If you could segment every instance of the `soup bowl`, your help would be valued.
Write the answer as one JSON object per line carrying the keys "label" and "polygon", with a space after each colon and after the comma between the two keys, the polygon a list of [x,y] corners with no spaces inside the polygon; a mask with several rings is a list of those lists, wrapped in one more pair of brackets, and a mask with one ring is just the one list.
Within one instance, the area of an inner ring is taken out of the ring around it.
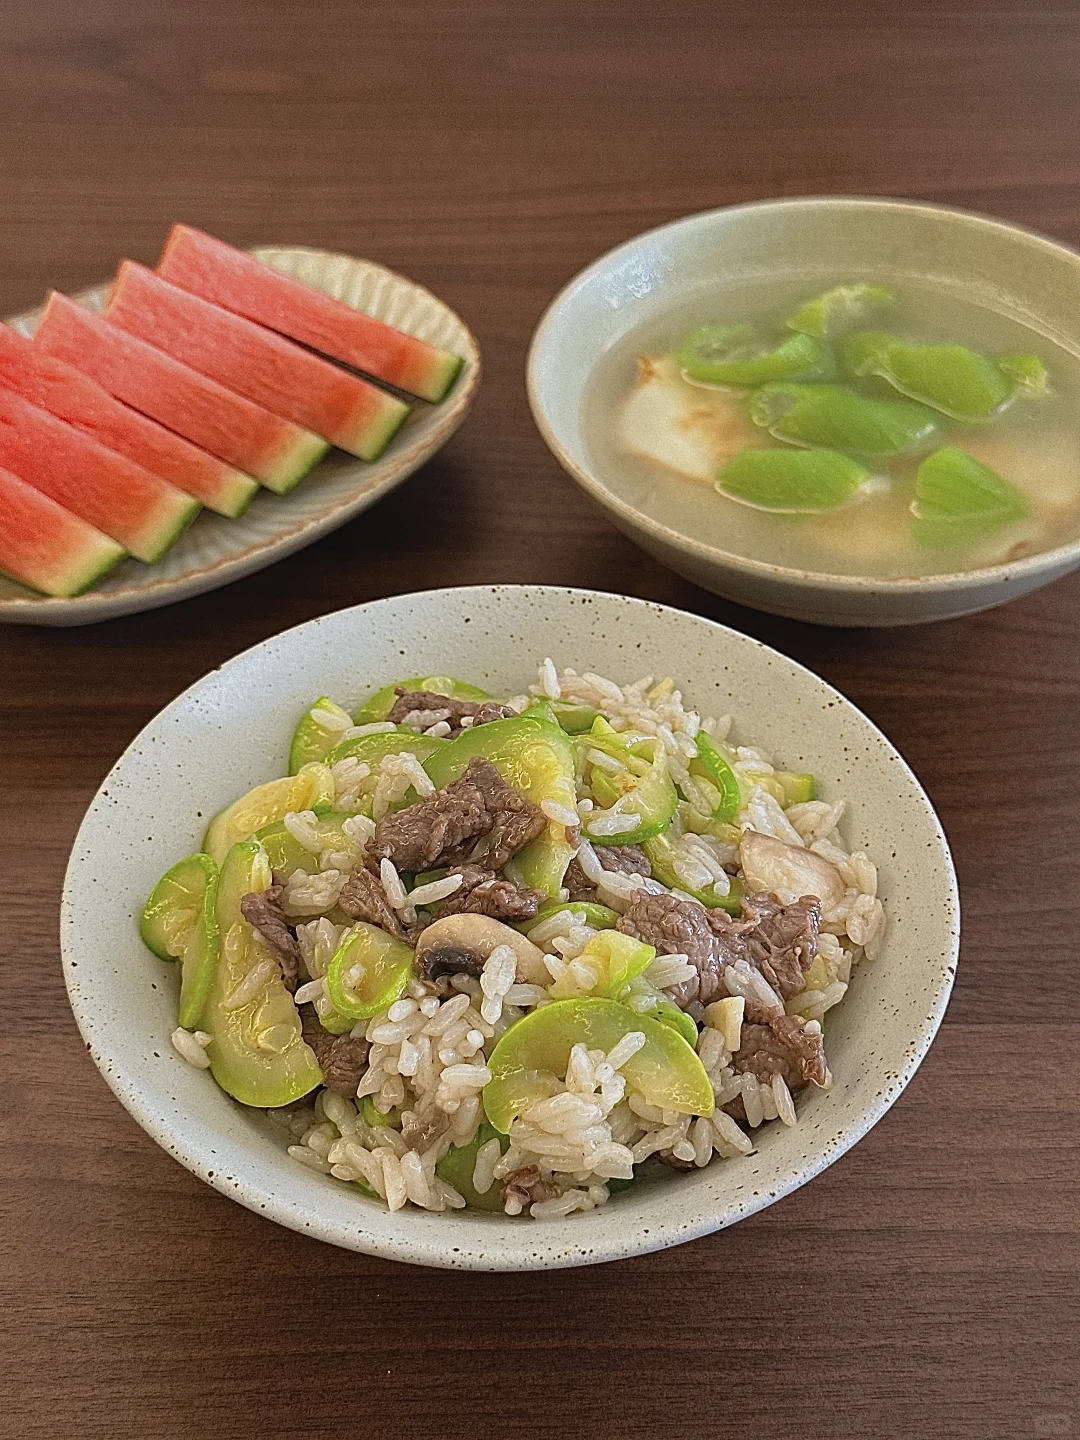
{"label": "soup bowl", "polygon": [[926,289],[1008,316],[1073,354],[1080,355],[1080,254],[1037,233],[980,215],[951,208],[891,199],[814,197],[757,202],[694,215],[638,236],[598,259],[570,282],[548,307],[533,336],[527,363],[527,389],[534,419],[550,449],[568,473],[607,511],[616,526],[676,572],[726,598],[780,615],[829,625],[882,626],[927,622],[980,611],[1029,592],[1080,567],[1080,535],[1066,544],[1015,560],[947,573],[887,577],[798,569],[746,557],[703,539],[689,519],[673,520],[662,505],[634,504],[620,491],[613,461],[598,462],[589,444],[583,402],[598,363],[630,333],[679,308],[708,284],[802,286],[808,295],[844,278]]}
{"label": "soup bowl", "polygon": [[[79,831],[67,872],[62,907],[62,949],[69,997],[91,1056],[121,1102],[159,1144],[224,1195],[286,1226],[341,1246],[415,1263],[493,1271],[587,1264],[658,1249],[731,1225],[801,1186],[846,1151],[886,1112],[913,1074],[935,1035],[949,996],[958,949],[958,897],[948,846],[930,802],[902,758],[871,722],[824,681],[757,641],[684,612],[616,595],[540,586],[490,586],[398,596],[327,615],[265,641],[210,673],[170,704],[136,738],[104,781]],[[453,673],[500,694],[517,694],[535,675],[534,662],[546,656],[627,683],[646,673],[674,676],[691,703],[713,714],[733,713],[736,735],[768,747],[780,763],[814,772],[823,798],[847,797],[844,838],[876,860],[888,925],[881,953],[861,963],[850,991],[824,1025],[834,1087],[799,1096],[799,1124],[756,1131],[754,1154],[689,1173],[641,1180],[600,1208],[562,1221],[541,1221],[466,1210],[438,1214],[409,1209],[392,1213],[346,1184],[299,1164],[286,1153],[287,1137],[265,1112],[235,1104],[204,1071],[188,1066],[168,1043],[176,1022],[177,966],[155,959],[140,943],[137,921],[146,898],[163,870],[199,846],[206,818],[247,788],[283,773],[293,727],[316,695],[331,694],[354,707],[370,690],[405,674]]]}

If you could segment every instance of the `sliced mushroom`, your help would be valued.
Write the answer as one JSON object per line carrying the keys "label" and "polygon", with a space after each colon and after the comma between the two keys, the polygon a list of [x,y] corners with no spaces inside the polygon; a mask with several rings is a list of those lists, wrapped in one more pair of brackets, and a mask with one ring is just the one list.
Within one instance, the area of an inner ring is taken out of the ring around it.
{"label": "sliced mushroom", "polygon": [[506,945],[512,948],[516,957],[516,979],[518,983],[547,984],[550,980],[541,950],[523,935],[500,921],[477,913],[461,913],[447,916],[425,927],[416,945],[415,966],[421,978],[432,981],[451,974],[461,973],[479,976],[486,961],[497,947]]}
{"label": "sliced mushroom", "polygon": [[784,904],[791,904],[804,896],[811,895],[818,898],[826,913],[844,898],[845,885],[837,869],[822,857],[804,848],[793,846],[767,835],[747,830],[742,837],[740,848],[741,865],[747,890],[764,890],[772,893]]}

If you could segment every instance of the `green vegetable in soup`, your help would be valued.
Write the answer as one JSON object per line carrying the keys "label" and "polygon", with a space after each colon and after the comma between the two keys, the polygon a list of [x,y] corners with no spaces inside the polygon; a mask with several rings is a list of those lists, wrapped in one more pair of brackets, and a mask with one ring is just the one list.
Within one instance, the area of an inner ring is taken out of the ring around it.
{"label": "green vegetable in soup", "polygon": [[823,342],[809,335],[797,334],[786,337],[773,349],[763,349],[750,341],[750,333],[745,326],[705,326],[691,333],[682,343],[677,353],[678,363],[687,377],[700,383],[724,386],[751,387],[777,380],[826,378],[832,371],[832,356]]}
{"label": "green vegetable in soup", "polygon": [[182,1028],[193,1029],[198,1025],[218,957],[219,935],[216,911],[218,880],[217,866],[209,855],[199,853],[178,862],[159,881],[145,907],[140,924],[140,932],[144,942],[160,959],[180,959],[181,971],[178,1022]]}
{"label": "green vegetable in soup", "polygon": [[265,979],[253,995],[237,1004],[237,990],[256,965],[270,957],[264,943],[242,914],[240,906],[244,895],[268,889],[272,877],[266,854],[256,841],[243,841],[230,848],[220,871],[216,915],[222,942],[199,1025],[213,1036],[207,1050],[214,1078],[225,1091],[244,1104],[264,1108],[290,1104],[323,1083],[323,1073],[312,1050],[302,1039],[300,1018],[276,963],[266,966]]}
{"label": "green vegetable in soup", "polygon": [[499,1139],[500,1149],[504,1154],[510,1142],[490,1124],[482,1123],[473,1141],[466,1145],[454,1145],[436,1165],[436,1174],[456,1189],[470,1207],[482,1210],[502,1212],[504,1204],[504,1182],[496,1180],[487,1191],[481,1193],[476,1190],[473,1181],[477,1151],[492,1139]]}
{"label": "green vegetable in soup", "polygon": [[483,1091],[484,1107],[491,1125],[506,1135],[514,1118],[536,1101],[556,1092],[568,1066],[571,1049],[578,1043],[608,1052],[624,1037],[638,1031],[646,1036],[645,1044],[621,1067],[630,1089],[641,1094],[647,1103],[682,1114],[711,1115],[714,1108],[713,1088],[693,1047],[672,1029],[611,999],[588,998],[557,1001],[529,1013],[507,1030],[493,1050],[488,1062],[493,1077]]}
{"label": "green vegetable in soup", "polygon": [[821,513],[837,509],[852,497],[871,477],[871,471],[852,457],[834,450],[749,449],[738,454],[722,468],[715,488],[722,494],[758,509],[784,514]]}
{"label": "green vegetable in soup", "polygon": [[[454,740],[446,741],[423,763],[436,788],[442,788],[462,775],[474,757],[485,757],[495,764],[505,781],[538,805],[548,799],[573,810],[576,804],[575,758],[573,743],[540,706],[519,715],[467,730]],[[549,819],[547,831],[513,857],[516,868],[523,882],[557,897],[573,850],[567,841],[565,826]]]}
{"label": "green vegetable in soup", "polygon": [[354,737],[337,745],[326,757],[326,763],[332,766],[342,759],[353,758],[374,767],[388,754],[408,752],[415,755],[423,763],[449,742],[440,737],[421,735],[403,726],[393,731],[380,732]]}
{"label": "green vegetable in soup", "polygon": [[789,329],[824,340],[847,328],[864,320],[868,312],[895,304],[896,297],[892,291],[883,286],[866,283],[852,283],[839,285],[804,303],[786,322]]}
{"label": "green vegetable in soup", "polygon": [[942,549],[963,545],[1029,513],[1028,501],[1017,488],[959,448],[948,446],[940,449],[924,461],[917,472],[912,510],[915,515],[915,539],[927,548]]}
{"label": "green vegetable in soup", "polygon": [[355,723],[359,725],[385,721],[398,698],[396,692],[398,688],[411,692],[427,691],[458,700],[481,702],[491,698],[487,692],[475,686],[448,676],[433,675],[425,677],[415,676],[393,682],[372,694],[355,714]]}
{"label": "green vegetable in soup", "polygon": [[211,821],[206,832],[203,849],[220,865],[234,844],[250,837],[258,830],[273,821],[282,820],[287,813],[314,809],[316,805],[331,804],[334,798],[334,780],[327,765],[314,762],[304,765],[296,775],[270,781],[251,790],[216,815]]}
{"label": "green vegetable in soup", "polygon": [[933,408],[955,420],[973,422],[987,419],[1003,407],[1013,394],[1014,383],[991,358],[959,344],[920,345],[910,343],[896,336],[888,337],[874,331],[871,336],[855,335],[845,344],[845,356],[856,375],[876,375],[904,394]]}
{"label": "green vegetable in soup", "polygon": [[337,1014],[353,1022],[371,1017],[388,1008],[402,995],[413,973],[413,950],[380,928],[361,921],[356,923],[343,939],[328,968],[326,979],[331,1001]]}
{"label": "green vegetable in soup", "polygon": [[331,1008],[324,1011],[320,1009],[319,1014],[320,1023],[324,1029],[334,1034],[345,1034],[352,1030],[356,1021],[340,1014]]}
{"label": "green vegetable in soup", "polygon": [[649,737],[640,732],[617,732],[604,715],[598,715],[588,732],[578,737],[579,754],[584,755],[591,749],[598,750],[613,757],[634,776],[643,777],[650,769],[650,759],[639,753],[639,742]]}
{"label": "green vegetable in soup", "polygon": [[904,343],[899,336],[891,332],[879,331],[860,331],[846,337],[839,347],[844,369],[852,376],[862,378],[875,375],[875,365],[885,363],[889,349],[899,343]]}
{"label": "green vegetable in soup", "polygon": [[294,776],[307,763],[323,760],[341,739],[341,728],[325,727],[319,724],[317,716],[321,712],[344,721],[346,726],[351,726],[352,720],[348,713],[328,696],[322,696],[305,713],[298,725],[291,743],[289,758],[289,773]]}
{"label": "green vegetable in soup", "polygon": [[685,337],[676,351],[676,360],[680,368],[696,378],[705,378],[705,372],[709,366],[724,363],[733,352],[752,343],[754,337],[752,328],[748,324],[737,323],[726,325],[704,325],[697,328]]}
{"label": "green vegetable in soup", "polygon": [[876,457],[890,456],[925,442],[937,432],[939,422],[933,410],[912,401],[895,401],[866,398],[838,385],[787,383],[770,384],[754,392],[749,403],[749,418],[779,440],[799,446],[838,450]]}
{"label": "green vegetable in soup", "polygon": [[698,1036],[698,1028],[693,1018],[672,1001],[662,997],[655,1009],[648,1013],[658,1024],[665,1025],[679,1035],[691,1047],[696,1047]]}
{"label": "green vegetable in soup", "polygon": [[1032,354],[1008,354],[996,357],[997,366],[1016,384],[1017,388],[1031,395],[1042,396],[1049,392],[1049,372],[1040,358]]}
{"label": "green vegetable in soup", "polygon": [[555,712],[555,702],[546,697],[532,700],[525,710],[521,712],[522,716],[535,720],[541,720],[562,730]]}

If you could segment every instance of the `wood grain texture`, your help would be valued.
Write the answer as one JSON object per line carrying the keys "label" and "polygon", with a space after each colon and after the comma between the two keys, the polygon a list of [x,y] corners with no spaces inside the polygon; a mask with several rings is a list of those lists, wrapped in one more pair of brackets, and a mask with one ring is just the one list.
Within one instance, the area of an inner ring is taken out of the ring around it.
{"label": "wood grain texture", "polygon": [[[1080,575],[997,612],[911,632],[828,632],[739,610],[678,580],[617,535],[559,471],[530,424],[522,382],[525,345],[545,302],[575,270],[611,244],[689,210],[770,195],[824,192],[913,195],[985,209],[1080,242],[1078,0],[775,4],[566,0],[298,4],[185,0],[9,0],[0,10],[1,313],[108,275],[121,255],[151,262],[174,217],[243,243],[293,241],[370,256],[435,288],[476,329],[487,372],[475,413],[441,456],[374,512],[271,571],[181,606],[80,631],[0,631],[0,892],[0,1138],[3,1436],[124,1440],[152,1437],[646,1437],[1048,1437],[1080,1435],[1080,1161],[1077,832]],[[140,726],[192,679],[259,639],[327,610],[395,591],[491,579],[586,584],[672,602],[756,634],[827,676],[886,730],[925,782],[955,846],[965,906],[965,946],[952,1005],[932,1053],[895,1109],[857,1148],[805,1189],[729,1232],[634,1262],[554,1275],[484,1276],[421,1271],[338,1251],[273,1226],[208,1190],[161,1152],[116,1103],[86,1056],[66,1004],[57,949],[57,901],[67,852],[90,794]]]}

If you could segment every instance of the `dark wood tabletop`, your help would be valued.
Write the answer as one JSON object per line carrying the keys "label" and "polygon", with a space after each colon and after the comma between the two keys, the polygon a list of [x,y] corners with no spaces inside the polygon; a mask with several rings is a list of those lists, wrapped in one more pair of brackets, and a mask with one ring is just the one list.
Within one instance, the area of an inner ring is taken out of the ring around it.
{"label": "dark wood tabletop", "polygon": [[[0,13],[0,314],[108,276],[122,255],[153,263],[169,224],[180,217],[237,243],[299,242],[374,258],[432,287],[465,317],[483,345],[486,373],[474,412],[447,448],[387,501],[320,543],[248,580],[171,608],[76,630],[0,627],[2,1225],[0,1256],[4,1437],[379,1437],[1080,1437],[1078,858],[1080,573],[1008,607],[936,627],[878,632],[822,630],[742,610],[675,577],[622,538],[561,472],[531,424],[522,381],[526,342],[547,300],[580,267],[614,243],[686,212],[754,198],[821,192],[914,196],[988,210],[1080,244],[1080,4],[1076,0],[771,3],[431,0],[220,0],[7,0]],[[165,1154],[120,1107],[86,1055],[67,1004],[58,953],[57,907],[66,858],[88,799],[138,729],[181,689],[221,661],[278,630],[357,601],[430,586],[500,580],[579,584],[667,601],[761,637],[826,676],[886,730],[925,783],[955,848],[965,910],[963,955],[951,1006],[932,1052],[895,1108],[856,1148],[806,1188],[730,1231],[636,1261],[566,1272],[498,1276],[422,1270],[341,1251],[278,1227],[211,1191]]]}

